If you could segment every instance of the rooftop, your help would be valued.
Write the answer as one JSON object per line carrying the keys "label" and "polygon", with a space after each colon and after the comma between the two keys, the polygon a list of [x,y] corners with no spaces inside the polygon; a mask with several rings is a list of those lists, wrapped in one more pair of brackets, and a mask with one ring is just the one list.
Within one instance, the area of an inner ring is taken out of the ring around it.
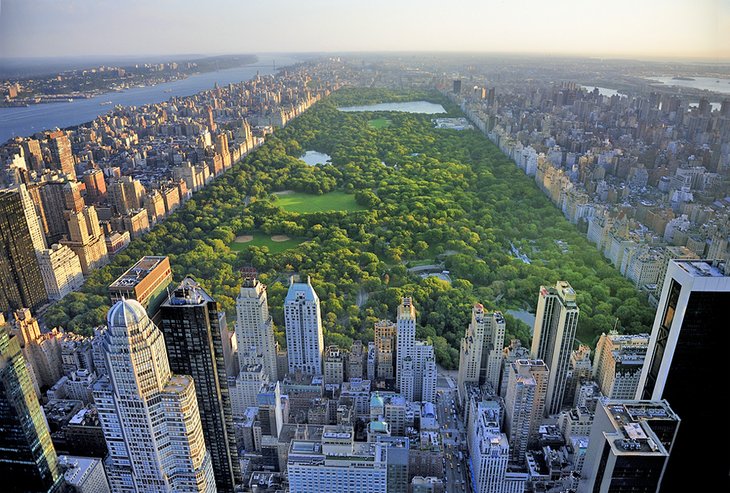
{"label": "rooftop", "polygon": [[677,265],[692,276],[695,277],[730,277],[730,274],[727,274],[728,270],[724,263],[710,260],[673,260]]}
{"label": "rooftop", "polygon": [[169,262],[168,257],[164,256],[144,256],[135,264],[112,283],[109,287],[110,290],[119,289],[128,289],[132,288],[141,282],[148,275],[163,262]]}

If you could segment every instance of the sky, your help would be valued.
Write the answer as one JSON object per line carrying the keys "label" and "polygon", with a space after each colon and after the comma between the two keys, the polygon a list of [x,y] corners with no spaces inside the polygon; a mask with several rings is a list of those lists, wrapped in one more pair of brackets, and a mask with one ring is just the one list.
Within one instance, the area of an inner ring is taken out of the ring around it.
{"label": "sky", "polygon": [[0,0],[0,57],[38,57],[61,56],[203,54],[282,52],[422,51],[446,51],[675,59],[694,58],[717,62],[730,60],[730,0]]}

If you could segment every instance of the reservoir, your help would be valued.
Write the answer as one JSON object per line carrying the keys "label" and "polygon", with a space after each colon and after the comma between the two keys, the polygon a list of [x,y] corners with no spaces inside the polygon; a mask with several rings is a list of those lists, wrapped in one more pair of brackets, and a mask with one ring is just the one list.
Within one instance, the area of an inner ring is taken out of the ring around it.
{"label": "reservoir", "polygon": [[304,153],[299,159],[311,166],[322,165],[331,162],[331,157],[327,154],[309,150]]}
{"label": "reservoir", "polygon": [[387,103],[374,104],[370,105],[342,107],[338,108],[340,111],[347,112],[389,111],[412,113],[432,114],[447,113],[442,105],[424,101],[413,101],[409,102]]}
{"label": "reservoir", "polygon": [[35,133],[58,127],[62,128],[88,122],[112,110],[115,105],[134,106],[163,102],[173,97],[189,96],[208,89],[212,89],[216,83],[221,86],[248,80],[259,74],[266,75],[274,73],[274,61],[277,69],[299,62],[289,56],[258,55],[258,60],[252,64],[234,68],[194,75],[182,80],[159,84],[154,86],[137,87],[118,92],[110,92],[88,99],[80,99],[69,102],[40,104],[23,107],[0,108],[0,144],[15,136],[29,136]]}

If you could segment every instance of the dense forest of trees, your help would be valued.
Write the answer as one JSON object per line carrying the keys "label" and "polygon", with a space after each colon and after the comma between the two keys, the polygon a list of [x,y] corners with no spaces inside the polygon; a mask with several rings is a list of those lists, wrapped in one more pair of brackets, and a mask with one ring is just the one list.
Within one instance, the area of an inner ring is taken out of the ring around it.
{"label": "dense forest of trees", "polygon": [[[626,333],[647,330],[654,314],[643,298],[560,213],[528,177],[477,131],[435,130],[428,115],[399,113],[343,113],[336,106],[387,101],[425,99],[443,104],[454,117],[460,112],[437,93],[387,91],[376,89],[348,89],[337,92],[270,137],[262,147],[196,195],[184,207],[116,257],[111,265],[92,274],[80,293],[73,293],[47,311],[46,323],[85,333],[104,321],[107,285],[142,255],[169,255],[176,280],[190,273],[219,300],[233,319],[241,268],[253,265],[269,288],[269,304],[279,329],[282,325],[282,306],[289,274],[310,275],[321,300],[326,342],[346,346],[354,339],[373,340],[373,323],[381,318],[393,318],[401,296],[413,296],[419,315],[419,337],[433,341],[439,362],[450,369],[458,365],[458,345],[468,323],[472,304],[478,300],[490,309],[527,308],[534,311],[540,284],[553,285],[561,278],[572,283],[581,312],[577,338],[591,345],[617,322]],[[300,214],[283,211],[272,192],[288,189],[321,195],[337,188],[352,193],[366,211]],[[264,247],[251,247],[239,254],[228,247],[236,236],[254,231],[307,238],[299,247],[273,255]],[[407,271],[409,261],[442,261],[454,280],[452,284],[433,278],[422,279]],[[331,154],[332,164],[312,167],[297,159],[307,149]],[[508,336],[529,342],[529,327],[507,314]],[[368,121],[385,115],[393,124],[380,130],[370,127]],[[526,264],[510,254],[511,243],[531,258]]]}

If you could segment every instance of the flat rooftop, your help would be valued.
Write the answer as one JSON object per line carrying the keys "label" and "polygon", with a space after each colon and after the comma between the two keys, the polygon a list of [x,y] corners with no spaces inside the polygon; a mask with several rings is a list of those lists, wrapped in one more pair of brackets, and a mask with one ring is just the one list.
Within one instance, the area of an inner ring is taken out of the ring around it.
{"label": "flat rooftop", "polygon": [[694,277],[730,277],[730,275],[725,274],[722,268],[723,264],[708,260],[673,260],[678,266]]}
{"label": "flat rooftop", "polygon": [[651,428],[651,420],[658,420],[668,421],[672,420],[679,421],[679,419],[666,402],[662,401],[609,401],[604,404],[615,431],[616,432],[606,435],[616,455],[631,454],[669,455],[659,439]]}
{"label": "flat rooftop", "polygon": [[132,288],[138,284],[148,276],[153,271],[164,262],[169,262],[168,257],[164,256],[144,256],[136,263],[113,282],[109,287],[110,290],[115,289],[128,289]]}

